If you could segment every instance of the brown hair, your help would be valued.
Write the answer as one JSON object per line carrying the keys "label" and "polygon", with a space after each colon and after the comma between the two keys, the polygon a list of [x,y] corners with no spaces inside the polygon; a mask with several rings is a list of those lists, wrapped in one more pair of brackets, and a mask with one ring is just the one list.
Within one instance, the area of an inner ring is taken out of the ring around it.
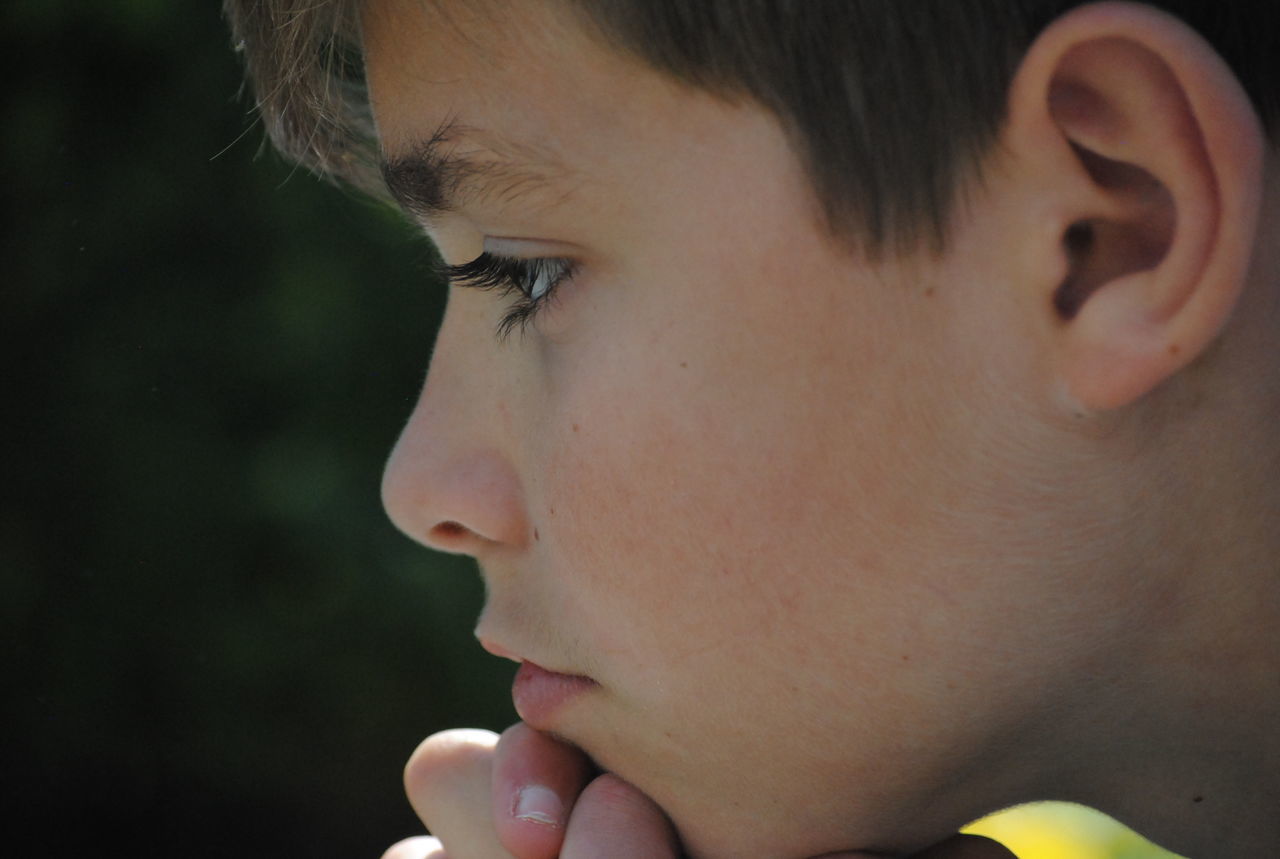
{"label": "brown hair", "polygon": [[[1041,29],[1080,0],[585,0],[567,0],[612,47],[632,53],[656,69],[691,85],[727,95],[752,97],[779,117],[791,135],[833,229],[874,253],[888,244],[905,253],[927,238],[940,249],[959,186],[978,171],[1004,120],[1007,87],[1022,55]],[[378,195],[385,195],[377,165],[377,145],[362,77],[357,18],[359,0],[224,0],[224,6],[270,137],[285,155],[318,172]],[[1270,0],[1161,0],[1148,4],[1178,15],[1207,39],[1232,67],[1269,129],[1280,126],[1280,5]]]}

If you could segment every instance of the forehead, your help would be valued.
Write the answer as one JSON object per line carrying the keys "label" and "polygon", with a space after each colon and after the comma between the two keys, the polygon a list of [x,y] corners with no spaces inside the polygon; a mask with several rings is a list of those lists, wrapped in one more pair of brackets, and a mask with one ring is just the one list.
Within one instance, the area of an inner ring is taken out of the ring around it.
{"label": "forehead", "polygon": [[[785,132],[774,115],[749,100],[738,102],[685,85],[604,44],[564,3],[527,0],[478,11],[468,3],[431,4],[426,0],[372,0],[363,20],[369,89],[384,158],[393,163],[413,156],[446,128],[467,132],[450,136],[434,155],[468,162],[462,176],[496,178],[476,205],[459,207],[447,225],[494,235],[533,234],[538,237],[617,248],[624,234],[631,248],[661,240],[683,245],[708,239],[710,232],[740,234],[751,226],[750,212],[774,222],[789,219],[799,227],[825,236],[820,205]],[[551,178],[553,186],[534,189],[507,181],[513,161],[539,185]],[[445,222],[422,218],[438,242]]]}
{"label": "forehead", "polygon": [[363,15],[363,34],[370,93],[384,149],[391,154],[430,136],[448,123],[500,136],[511,146],[538,146],[552,151],[593,142],[603,131],[626,122],[621,105],[639,109],[644,87],[627,73],[627,62],[591,41],[563,4],[529,1],[509,4],[445,2],[425,0],[370,0]]}
{"label": "forehead", "polygon": [[367,77],[383,154],[393,158],[413,149],[450,124],[475,131],[465,141],[504,159],[517,154],[524,159],[566,165],[588,179],[651,184],[655,171],[670,172],[694,164],[711,153],[727,161],[777,155],[776,121],[759,110],[686,86],[605,45],[566,2],[523,0],[512,3],[444,2],[440,0],[369,0],[362,18]]}

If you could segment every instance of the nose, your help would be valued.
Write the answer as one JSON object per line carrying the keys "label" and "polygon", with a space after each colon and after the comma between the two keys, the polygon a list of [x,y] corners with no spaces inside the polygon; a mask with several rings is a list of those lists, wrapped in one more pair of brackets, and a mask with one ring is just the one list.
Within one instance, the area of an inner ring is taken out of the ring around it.
{"label": "nose", "polygon": [[[408,423],[392,451],[382,481],[382,502],[393,523],[407,535],[430,548],[453,553],[480,555],[498,546],[518,547],[524,544],[528,530],[520,481],[503,436],[506,421],[498,419],[506,407],[495,359],[498,344],[467,332],[466,314],[456,313],[452,300],[437,340],[426,383]],[[482,323],[471,328],[489,333]]]}

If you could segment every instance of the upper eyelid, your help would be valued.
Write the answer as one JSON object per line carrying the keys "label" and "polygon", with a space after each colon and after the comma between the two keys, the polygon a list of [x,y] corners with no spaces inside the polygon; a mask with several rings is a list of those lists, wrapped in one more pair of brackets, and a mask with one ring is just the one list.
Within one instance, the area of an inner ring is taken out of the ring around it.
{"label": "upper eyelid", "polygon": [[576,258],[581,254],[581,248],[574,244],[550,237],[538,236],[521,237],[487,233],[482,242],[483,250],[495,256],[512,259],[535,259],[542,258],[559,259]]}
{"label": "upper eyelid", "polygon": [[492,262],[516,264],[534,263],[543,260],[559,260],[564,258],[554,255],[538,255],[522,256],[500,253],[488,250],[484,250],[464,262],[453,264],[442,262],[442,267],[448,271],[460,271],[468,267],[480,265],[486,262]]}

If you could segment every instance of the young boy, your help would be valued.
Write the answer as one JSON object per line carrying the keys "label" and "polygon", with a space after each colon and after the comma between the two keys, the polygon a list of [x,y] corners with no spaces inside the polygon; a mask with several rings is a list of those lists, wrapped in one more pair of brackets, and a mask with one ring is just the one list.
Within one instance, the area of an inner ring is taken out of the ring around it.
{"label": "young boy", "polygon": [[770,2],[763,0],[226,0],[267,124],[279,146],[308,166],[394,197],[437,243],[453,286],[425,390],[388,466],[383,495],[394,522],[426,546],[477,557],[489,594],[477,634],[486,649],[522,663],[513,692],[523,723],[502,736],[454,731],[427,740],[406,769],[410,799],[438,840],[404,841],[388,857],[764,856],[1002,856],[999,846],[947,836],[969,820],[1021,801],[1065,798],[1098,807],[1186,856],[1280,856],[1280,429],[1280,186],[1277,182],[1277,13],[1271,3],[1072,3],[1061,0]]}

